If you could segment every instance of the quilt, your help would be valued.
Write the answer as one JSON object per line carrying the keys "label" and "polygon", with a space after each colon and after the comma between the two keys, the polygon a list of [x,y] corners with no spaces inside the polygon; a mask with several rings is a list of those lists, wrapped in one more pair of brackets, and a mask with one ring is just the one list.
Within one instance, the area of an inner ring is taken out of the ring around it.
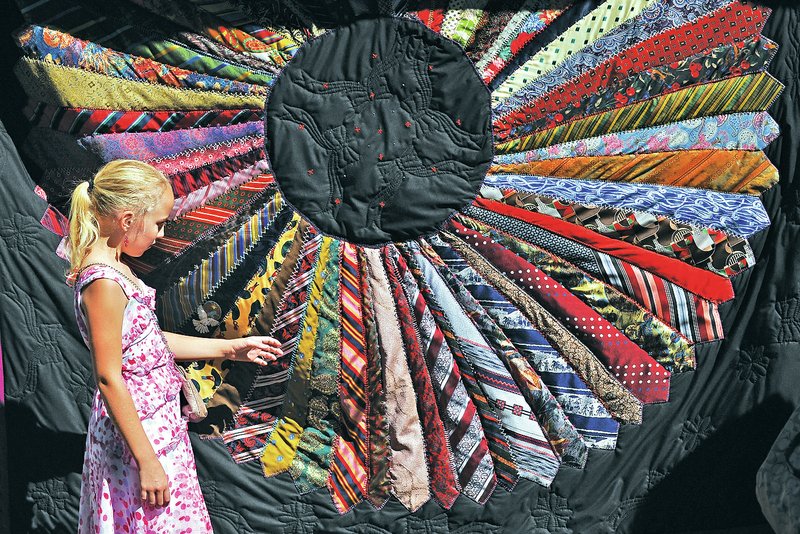
{"label": "quilt", "polygon": [[201,484],[216,532],[466,533],[471,532],[770,532],[756,495],[756,472],[800,400],[796,382],[800,336],[798,128],[800,9],[788,5],[722,0],[498,0],[397,2],[137,0],[20,2],[9,49],[15,80],[3,114],[0,209],[0,333],[3,358],[8,513],[3,517],[12,532],[72,532],[76,523],[82,454],[93,384],[90,359],[75,327],[61,246],[69,191],[105,162],[121,157],[149,161],[167,175],[177,200],[163,239],[130,266],[158,292],[158,317],[164,329],[207,337],[271,335],[281,340],[286,357],[263,369],[217,361],[196,362],[186,369],[210,409],[208,418],[190,426]]}

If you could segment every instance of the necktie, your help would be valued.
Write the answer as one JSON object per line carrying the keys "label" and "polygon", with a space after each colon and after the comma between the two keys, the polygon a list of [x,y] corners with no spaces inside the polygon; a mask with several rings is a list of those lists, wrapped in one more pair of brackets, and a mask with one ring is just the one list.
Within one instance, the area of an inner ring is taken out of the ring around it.
{"label": "necktie", "polygon": [[699,188],[717,191],[757,195],[773,186],[778,180],[778,172],[762,151],[722,150],[683,150],[678,151],[606,156],[579,156],[568,158],[543,160],[517,164],[493,166],[491,172],[514,174],[547,176],[566,179],[573,178],[606,182],[624,181],[630,183],[647,183],[683,187]]}
{"label": "necktie", "polygon": [[342,357],[341,366],[340,400],[342,409],[342,432],[336,443],[329,479],[333,501],[340,513],[344,513],[360,502],[366,493],[367,473],[368,406],[366,393],[367,369],[366,339],[362,311],[362,298],[359,277],[361,271],[356,247],[350,243],[343,243],[340,291]]}
{"label": "necktie", "polygon": [[[596,279],[560,258],[540,248],[514,237],[508,233],[496,229],[461,215],[457,221],[470,230],[475,230],[485,237],[490,238],[528,262],[535,265],[609,322],[657,361],[669,369],[694,367],[694,352],[687,339],[631,300],[623,296],[620,292]],[[523,227],[520,232],[515,228],[515,233],[524,235],[524,224],[511,221],[510,225],[516,224]]]}
{"label": "necktie", "polygon": [[[327,284],[332,268],[331,257],[336,257],[334,240],[323,235],[320,244],[315,268],[310,271],[307,301],[302,318],[299,322],[296,350],[284,354],[290,354],[290,367],[289,376],[284,386],[285,394],[281,408],[280,416],[268,439],[261,456],[262,468],[266,476],[273,476],[289,470],[296,483],[309,464],[302,459],[295,463],[301,439],[306,438],[309,428],[313,432],[313,425],[310,421],[312,412],[315,408],[321,413],[322,406],[312,406],[311,399],[316,395],[313,378],[320,373],[320,363],[317,359],[317,342],[327,334],[325,311],[323,308]],[[319,436],[313,436],[314,441],[319,442],[320,447],[325,446],[320,441]],[[299,490],[311,489],[297,483]]]}
{"label": "necktie", "polygon": [[437,405],[429,374],[425,364],[420,340],[408,301],[403,290],[397,266],[398,251],[393,245],[386,245],[382,250],[388,281],[391,288],[405,348],[407,352],[409,369],[417,399],[417,407],[424,433],[430,480],[430,489],[435,500],[445,509],[450,509],[458,496],[460,488],[454,473],[444,429]]}
{"label": "necktie", "polygon": [[448,284],[462,308],[466,311],[497,357],[492,370],[506,377],[512,378],[517,384],[521,394],[530,409],[530,418],[536,421],[549,443],[550,447],[560,461],[569,465],[581,467],[585,464],[587,453],[587,446],[554,398],[547,387],[499,327],[451,269],[451,265],[464,274],[464,269],[469,269],[463,262],[459,262],[453,254],[448,254],[452,263],[448,263],[439,253],[439,249],[446,254],[449,247],[436,236],[431,236],[428,241],[431,248],[427,249],[430,255],[436,254],[434,263],[440,275]]}
{"label": "necktie", "polygon": [[[264,432],[270,432],[275,420],[275,412],[284,402],[291,358],[297,346],[301,321],[304,315],[310,283],[313,276],[322,236],[309,226],[305,237],[298,261],[298,267],[292,274],[288,282],[284,297],[279,306],[270,334],[281,342],[281,348],[284,356],[265,368],[259,368],[250,393],[243,399],[242,406],[236,416],[237,425],[246,422],[257,422],[258,427],[243,433],[247,440],[239,445],[245,445],[235,451],[238,458],[244,461],[260,456],[266,443]],[[231,439],[229,446],[235,442]]]}
{"label": "necktie", "polygon": [[377,510],[382,508],[390,497],[392,489],[392,481],[389,474],[393,460],[389,443],[390,437],[384,392],[384,368],[378,346],[379,340],[374,308],[374,300],[365,253],[363,249],[359,252],[361,293],[363,298],[362,314],[364,320],[367,361],[367,394],[369,437],[368,446],[369,450],[368,483],[367,498]]}
{"label": "necktie", "polygon": [[402,504],[414,512],[430,498],[428,472],[425,457],[425,445],[405,350],[386,272],[381,260],[380,250],[367,248],[365,254],[367,261],[370,283],[374,298],[373,303],[379,339],[379,347],[384,363],[384,378],[386,402],[386,413],[391,437],[392,461],[390,468],[394,494]]}
{"label": "necktie", "polygon": [[259,114],[250,109],[176,111],[118,111],[103,109],[71,108],[60,107],[39,102],[27,115],[32,124],[46,126],[72,135],[81,136],[109,133],[167,131],[178,129],[223,126],[235,123],[261,120]]}
{"label": "necktie", "polygon": [[[326,236],[323,241],[318,271],[320,276],[320,292],[312,288],[311,301],[307,311],[307,318],[317,310],[316,326],[313,333],[313,353],[311,357],[311,371],[307,387],[301,394],[307,399],[307,414],[304,427],[297,444],[296,454],[291,463],[289,471],[300,493],[306,493],[327,486],[333,453],[340,430],[340,405],[339,384],[341,352],[335,349],[341,348],[340,271],[341,241]],[[288,403],[295,397],[291,385],[287,395]],[[302,339],[296,355],[298,360],[303,354]],[[295,372],[298,367],[295,359]]]}
{"label": "necktie", "polygon": [[545,336],[547,340],[563,357],[589,387],[596,398],[600,400],[614,418],[627,423],[640,424],[642,420],[642,403],[617,380],[609,371],[576,337],[538,302],[467,244],[453,236],[447,243],[469,262],[483,276],[523,313],[526,319]]}
{"label": "necktie", "polygon": [[643,403],[667,402],[669,394],[669,372],[606,320],[583,303],[558,283],[533,265],[477,232],[472,232],[456,222],[450,222],[461,238],[492,263],[502,272],[530,294],[571,329],[582,342],[602,361],[616,378]]}
{"label": "necktie", "polygon": [[711,228],[701,228],[662,216],[611,207],[596,207],[584,204],[568,202],[542,195],[523,193],[508,190],[504,192],[503,203],[554,216],[610,237],[623,240],[666,256],[674,257],[693,265],[729,277],[742,271],[753,264],[754,255],[746,239]]}
{"label": "necktie", "polygon": [[[516,238],[545,248],[588,273],[605,281],[693,340],[706,339],[717,339],[722,331],[716,303],[701,298],[676,284],[627,261],[602,252],[564,235],[557,234],[539,226],[525,225],[525,231],[520,235],[514,234]],[[488,210],[471,207],[467,211],[470,216],[496,228],[502,228],[510,234],[509,217]]]}
{"label": "necktie", "polygon": [[574,370],[545,339],[513,304],[491,285],[461,256],[453,248],[437,245],[438,239],[431,238],[431,244],[450,270],[464,285],[508,337],[518,351],[525,356],[554,396],[575,427],[582,435],[588,446],[599,448],[613,448],[619,425],[598,399],[594,396]]}
{"label": "necktie", "polygon": [[[432,266],[427,262],[416,244],[405,244],[403,249],[407,260],[422,293],[438,326],[441,330],[460,374],[463,383],[478,412],[492,458],[497,482],[510,491],[517,483],[519,476],[517,464],[511,450],[509,440],[502,428],[500,417],[491,403],[491,399],[486,395],[478,381],[476,372],[463,350],[458,333],[444,305],[438,301],[447,295],[442,291],[449,291],[442,280],[432,272]],[[491,487],[495,484],[495,480],[490,480]],[[467,433],[472,433],[468,428]]]}
{"label": "necktie", "polygon": [[444,287],[435,293],[454,330],[458,344],[474,369],[476,378],[482,390],[497,412],[508,440],[520,476],[533,480],[548,487],[558,470],[561,462],[552,449],[537,421],[530,417],[531,411],[514,380],[502,364],[484,337],[453,295],[447,282],[439,273],[436,265],[431,261],[437,258],[425,242],[420,240],[420,249],[422,256],[419,260],[429,283]]}
{"label": "necktie", "polygon": [[731,113],[763,111],[767,110],[780,93],[783,86],[768,74],[763,72],[690,87],[627,106],[583,118],[542,131],[500,143],[495,148],[497,154],[523,151],[595,136],[601,133],[606,134],[631,130],[646,126],[655,126],[694,118]]}
{"label": "necktie", "polygon": [[[514,112],[502,117],[500,131],[507,131],[513,125],[525,124],[528,119],[536,119],[547,113],[554,113],[560,109],[572,106],[583,98],[597,92],[618,79],[623,79],[654,66],[665,65],[676,58],[694,55],[696,51],[742,40],[759,32],[769,12],[764,8],[752,7],[735,2],[721,10],[706,15],[677,28],[673,28],[658,33],[635,48],[623,51],[570,80],[563,80],[557,93],[521,95],[515,102],[522,98],[536,99],[521,106],[516,106]],[[714,28],[708,31],[697,28]]]}
{"label": "necktie", "polygon": [[[690,266],[678,260],[667,258],[624,242],[608,238],[592,231],[570,223],[487,199],[479,198],[473,204],[478,207],[520,220],[529,224],[563,236],[569,236],[570,240],[586,245],[597,251],[620,257],[637,266],[657,274],[704,298],[717,302],[727,301],[734,297],[730,280],[707,271]],[[467,214],[471,216],[470,210],[465,210]]]}
{"label": "necktie", "polygon": [[419,329],[422,348],[433,387],[437,396],[436,402],[448,435],[448,440],[454,456],[454,464],[463,493],[477,502],[483,503],[488,499],[497,483],[488,441],[482,427],[478,410],[469,395],[461,371],[445,338],[445,334],[434,317],[435,311],[429,307],[431,296],[429,288],[421,282],[416,281],[404,256],[400,255],[396,259],[399,276]]}

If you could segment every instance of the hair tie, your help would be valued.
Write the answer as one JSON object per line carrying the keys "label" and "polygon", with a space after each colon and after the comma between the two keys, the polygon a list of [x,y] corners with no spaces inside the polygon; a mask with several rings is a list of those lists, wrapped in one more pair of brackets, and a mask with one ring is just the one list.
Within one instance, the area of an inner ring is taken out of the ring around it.
{"label": "hair tie", "polygon": [[94,187],[94,178],[92,177],[87,180],[88,182],[88,187],[87,192],[90,193],[91,193]]}

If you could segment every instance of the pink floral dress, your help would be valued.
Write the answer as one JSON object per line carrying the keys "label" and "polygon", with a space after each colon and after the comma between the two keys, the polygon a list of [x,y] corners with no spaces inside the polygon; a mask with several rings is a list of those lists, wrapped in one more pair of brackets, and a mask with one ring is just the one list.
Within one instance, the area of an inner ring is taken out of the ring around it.
{"label": "pink floral dress", "polygon": [[168,506],[160,507],[142,503],[137,465],[117,427],[113,422],[98,391],[95,394],[88,429],[83,469],[78,531],[82,533],[211,533],[212,529],[197,477],[195,463],[187,431],[187,423],[181,416],[179,396],[181,381],[172,356],[155,317],[155,290],[134,282],[112,267],[104,264],[92,264],[79,274],[75,284],[75,312],[82,337],[88,346],[88,327],[81,307],[82,289],[91,282],[100,278],[112,279],[119,284],[129,300],[124,311],[122,338],[122,374],[137,410],[143,427],[169,478],[170,502]]}

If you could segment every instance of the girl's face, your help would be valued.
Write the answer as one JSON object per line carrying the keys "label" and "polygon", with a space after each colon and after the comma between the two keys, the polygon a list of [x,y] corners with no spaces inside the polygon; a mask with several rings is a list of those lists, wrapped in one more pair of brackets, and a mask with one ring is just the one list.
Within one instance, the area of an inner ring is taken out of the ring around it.
{"label": "girl's face", "polygon": [[156,240],[164,235],[164,226],[172,209],[174,203],[174,199],[171,189],[164,188],[163,193],[159,198],[158,203],[155,208],[147,212],[141,217],[134,221],[127,233],[128,237],[128,243],[122,245],[122,252],[132,257],[139,257],[148,249],[153,245]]}

